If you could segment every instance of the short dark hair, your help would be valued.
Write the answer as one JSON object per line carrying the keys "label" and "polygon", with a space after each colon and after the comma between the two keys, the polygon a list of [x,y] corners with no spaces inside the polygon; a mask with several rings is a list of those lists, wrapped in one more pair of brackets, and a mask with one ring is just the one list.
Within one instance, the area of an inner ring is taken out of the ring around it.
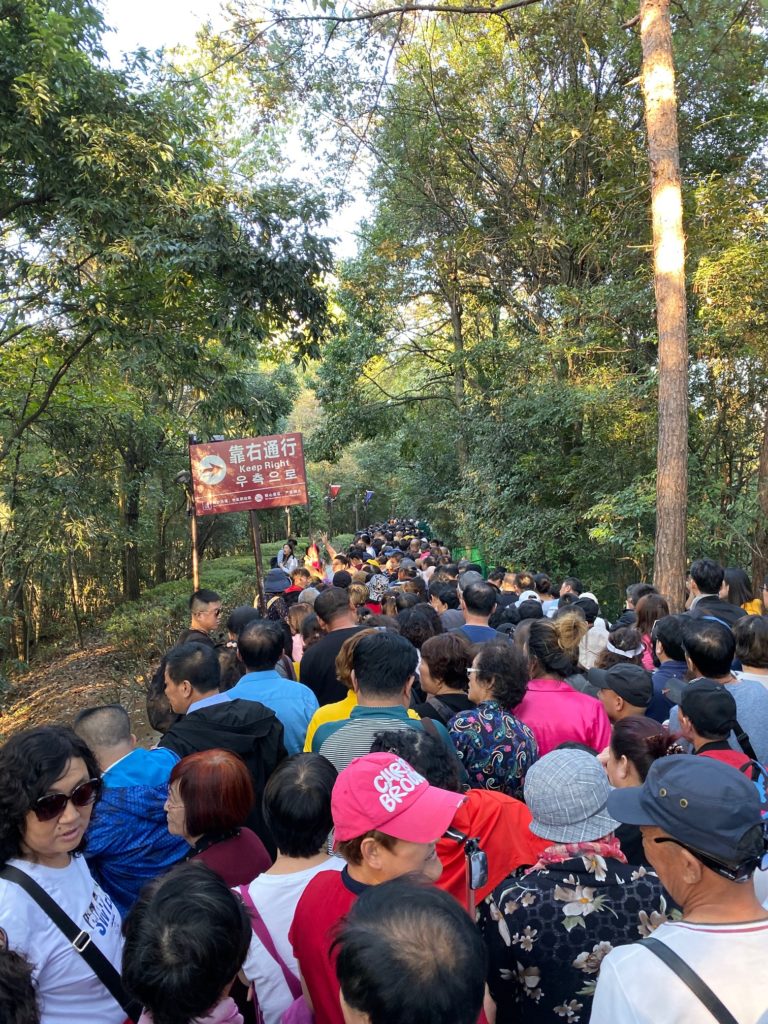
{"label": "short dark hair", "polygon": [[36,986],[32,976],[35,967],[25,956],[5,946],[4,936],[0,946],[0,1019],[6,1024],[39,1024],[41,1018],[37,998]]}
{"label": "short dark hair", "polygon": [[525,695],[529,677],[527,660],[522,650],[501,638],[498,642],[489,642],[479,648],[475,659],[476,677],[486,683],[492,683],[492,697],[507,709],[516,707],[522,700]]}
{"label": "short dark hair", "polygon": [[189,597],[189,607],[192,612],[197,611],[202,606],[217,602],[221,600],[220,596],[215,591],[208,589],[198,589]]}
{"label": "short dark hair", "polygon": [[263,802],[264,819],[280,852],[288,857],[305,858],[316,856],[323,847],[333,826],[331,811],[331,793],[338,773],[331,762],[318,754],[298,753],[282,761],[271,774],[264,791]]}
{"label": "short dark hair", "polygon": [[466,608],[469,613],[481,616],[490,616],[497,602],[497,590],[490,584],[484,581],[477,581],[470,584],[461,592]]}
{"label": "short dark hair", "polygon": [[679,661],[685,661],[685,652],[683,648],[683,627],[688,618],[678,615],[666,615],[655,622],[652,628],[651,637],[653,643],[659,642],[667,656],[671,659]]}
{"label": "short dark hair", "polygon": [[184,805],[186,832],[193,837],[211,832],[243,826],[253,807],[255,796],[251,776],[244,762],[238,755],[224,749],[209,749],[188,755],[180,760],[173,768],[170,775],[169,784],[177,783],[180,797]]}
{"label": "short dark hair", "polygon": [[187,680],[197,693],[207,693],[218,688],[220,684],[220,668],[215,649],[207,644],[192,642],[186,642],[171,649],[166,656],[166,670],[172,681],[177,684]]}
{"label": "short dark hair", "polygon": [[717,562],[708,558],[702,558],[693,562],[688,573],[702,594],[718,594],[724,579],[724,570]]}
{"label": "short dark hair", "polygon": [[735,638],[730,628],[718,621],[687,617],[683,629],[683,649],[704,678],[721,678],[729,673],[735,652]]}
{"label": "short dark hair", "polygon": [[513,602],[506,605],[498,604],[489,619],[489,626],[494,629],[499,630],[501,626],[508,627],[514,633],[514,628],[520,622],[521,618],[518,608]]}
{"label": "short dark hair", "polygon": [[739,618],[732,628],[735,641],[735,657],[746,666],[758,668],[768,668],[768,617],[761,615],[750,615]]}
{"label": "short dark hair", "polygon": [[570,605],[566,604],[565,608],[576,609],[583,613],[586,622],[591,625],[594,624],[599,615],[599,607],[598,603],[590,598],[584,597],[580,597]]}
{"label": "short dark hair", "polygon": [[414,593],[424,602],[427,598],[428,587],[425,581],[421,576],[417,576],[408,579],[402,584],[402,588],[405,592]]}
{"label": "short dark hair", "polygon": [[571,590],[578,595],[582,594],[584,590],[583,582],[580,579],[573,576],[570,576],[563,579],[561,586],[566,585],[570,586]]}
{"label": "short dark hair", "polygon": [[349,612],[350,602],[347,590],[337,587],[330,587],[317,596],[314,605],[314,611],[323,622],[330,624],[341,615]]}
{"label": "short dark hair", "polygon": [[263,620],[250,623],[243,627],[238,637],[237,645],[241,660],[248,670],[255,672],[274,669],[283,652],[284,636],[281,624],[268,620]]}
{"label": "short dark hair", "polygon": [[155,1024],[183,1024],[206,1015],[220,1000],[222,992],[237,974],[244,961],[251,939],[251,925],[244,905],[219,875],[199,861],[179,866],[144,888],[124,924],[125,940],[122,963],[122,978],[127,991],[149,1011]]}
{"label": "short dark hair", "polygon": [[535,598],[529,598],[518,603],[516,607],[518,614],[518,621],[529,619],[536,620],[544,617],[543,608],[541,602]]}
{"label": "short dark hair", "polygon": [[421,648],[421,657],[426,664],[431,675],[453,689],[467,690],[468,686],[467,669],[471,666],[473,658],[472,648],[465,634],[458,630],[457,632],[448,632],[434,636],[425,641]]}
{"label": "short dark hair", "polygon": [[337,953],[336,972],[344,999],[354,1010],[367,1015],[372,1024],[474,1024],[480,1014],[485,989],[486,951],[481,936],[466,911],[453,896],[416,879],[405,876],[371,887],[358,898],[343,921],[333,947]]}
{"label": "short dark hair", "polygon": [[122,705],[114,703],[106,705],[96,706],[82,710],[75,717],[73,725],[74,730],[92,749],[98,747],[114,747],[131,740],[131,725],[128,713]]}
{"label": "short dark hair", "polygon": [[[94,755],[85,742],[71,728],[60,725],[47,725],[17,733],[0,748],[0,866],[5,866],[10,858],[23,856],[22,845],[27,816],[37,799],[45,795],[53,784],[64,774],[70,761],[75,758],[84,760],[88,778],[100,778],[100,770]],[[86,848],[84,839],[73,853],[80,853]]]}
{"label": "short dark hair", "polygon": [[631,600],[634,605],[643,597],[651,594],[658,593],[654,585],[647,582],[637,582],[631,584],[626,587],[626,597]]}
{"label": "short dark hair", "polygon": [[458,767],[459,762],[456,757],[446,757],[446,748],[442,741],[421,729],[410,729],[384,731],[376,733],[371,748],[371,753],[379,752],[392,753],[401,757],[433,786],[456,792],[462,791]]}
{"label": "short dark hair", "polygon": [[430,585],[430,596],[435,596],[450,609],[458,609],[459,605],[458,589],[456,583],[441,582]]}
{"label": "short dark hair", "polygon": [[251,622],[259,620],[262,618],[260,611],[251,605],[241,605],[232,610],[227,620],[227,631],[237,636],[245,626]]}
{"label": "short dark hair", "polygon": [[352,665],[359,688],[363,694],[377,695],[394,697],[402,691],[409,677],[415,673],[418,661],[417,649],[407,640],[396,633],[386,630],[365,637],[355,648]]}

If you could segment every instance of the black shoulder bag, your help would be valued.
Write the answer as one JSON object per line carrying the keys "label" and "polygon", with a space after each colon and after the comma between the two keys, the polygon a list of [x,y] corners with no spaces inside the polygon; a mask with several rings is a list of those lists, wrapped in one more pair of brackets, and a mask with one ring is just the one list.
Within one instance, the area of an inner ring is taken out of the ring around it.
{"label": "black shoulder bag", "polygon": [[666,964],[704,1005],[718,1024],[740,1024],[736,1019],[699,975],[676,953],[662,941],[651,936],[641,940],[639,944],[644,946]]}
{"label": "black shoulder bag", "polygon": [[17,884],[22,887],[66,937],[72,947],[85,961],[99,980],[121,1007],[129,1020],[138,1021],[142,1011],[142,1006],[138,1001],[131,999],[125,991],[119,973],[92,940],[89,933],[79,928],[48,893],[34,880],[23,871],[11,865],[6,865],[0,872],[0,877]]}

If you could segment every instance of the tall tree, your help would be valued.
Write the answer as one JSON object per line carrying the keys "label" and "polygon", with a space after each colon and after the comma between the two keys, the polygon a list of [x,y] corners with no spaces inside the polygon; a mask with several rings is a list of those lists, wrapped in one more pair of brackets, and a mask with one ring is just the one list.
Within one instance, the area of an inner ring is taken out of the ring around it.
{"label": "tall tree", "polygon": [[658,392],[657,513],[654,572],[654,582],[661,593],[667,594],[673,612],[684,609],[686,570],[686,531],[688,504],[688,348],[684,234],[677,123],[677,109],[669,0],[641,0],[640,29],[643,53],[642,77],[651,177],[654,283],[658,329]]}

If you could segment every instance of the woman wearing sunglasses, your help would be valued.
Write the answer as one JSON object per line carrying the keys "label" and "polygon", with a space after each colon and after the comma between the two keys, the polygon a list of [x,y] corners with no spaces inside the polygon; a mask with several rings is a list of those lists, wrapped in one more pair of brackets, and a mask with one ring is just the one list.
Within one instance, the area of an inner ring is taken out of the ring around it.
{"label": "woman wearing sunglasses", "polygon": [[91,1020],[106,1024],[121,1024],[127,1016],[68,938],[22,884],[3,874],[14,867],[38,884],[81,931],[75,942],[80,949],[93,943],[113,966],[119,970],[122,945],[119,914],[109,898],[94,880],[82,855],[87,827],[101,787],[97,762],[88,747],[71,729],[61,726],[47,726],[16,734],[0,750],[0,927],[7,935],[8,947],[26,956],[33,965],[41,1013],[41,1024],[70,1024],[74,1020]]}

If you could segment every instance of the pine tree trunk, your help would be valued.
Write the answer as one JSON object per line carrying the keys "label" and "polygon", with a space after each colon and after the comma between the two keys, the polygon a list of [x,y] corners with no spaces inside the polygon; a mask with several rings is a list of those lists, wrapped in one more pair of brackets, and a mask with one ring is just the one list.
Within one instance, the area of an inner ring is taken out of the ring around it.
{"label": "pine tree trunk", "polygon": [[758,506],[753,545],[752,577],[753,589],[756,596],[761,596],[762,592],[761,587],[768,571],[768,409],[765,410],[763,421],[763,430],[758,471],[757,488]]}
{"label": "pine tree trunk", "polygon": [[651,176],[654,276],[659,341],[658,394],[657,510],[654,583],[668,598],[672,612],[683,610],[686,570],[687,470],[688,427],[688,353],[685,278],[685,244],[683,231],[675,85],[669,0],[640,0],[640,30],[643,54],[642,78]]}

